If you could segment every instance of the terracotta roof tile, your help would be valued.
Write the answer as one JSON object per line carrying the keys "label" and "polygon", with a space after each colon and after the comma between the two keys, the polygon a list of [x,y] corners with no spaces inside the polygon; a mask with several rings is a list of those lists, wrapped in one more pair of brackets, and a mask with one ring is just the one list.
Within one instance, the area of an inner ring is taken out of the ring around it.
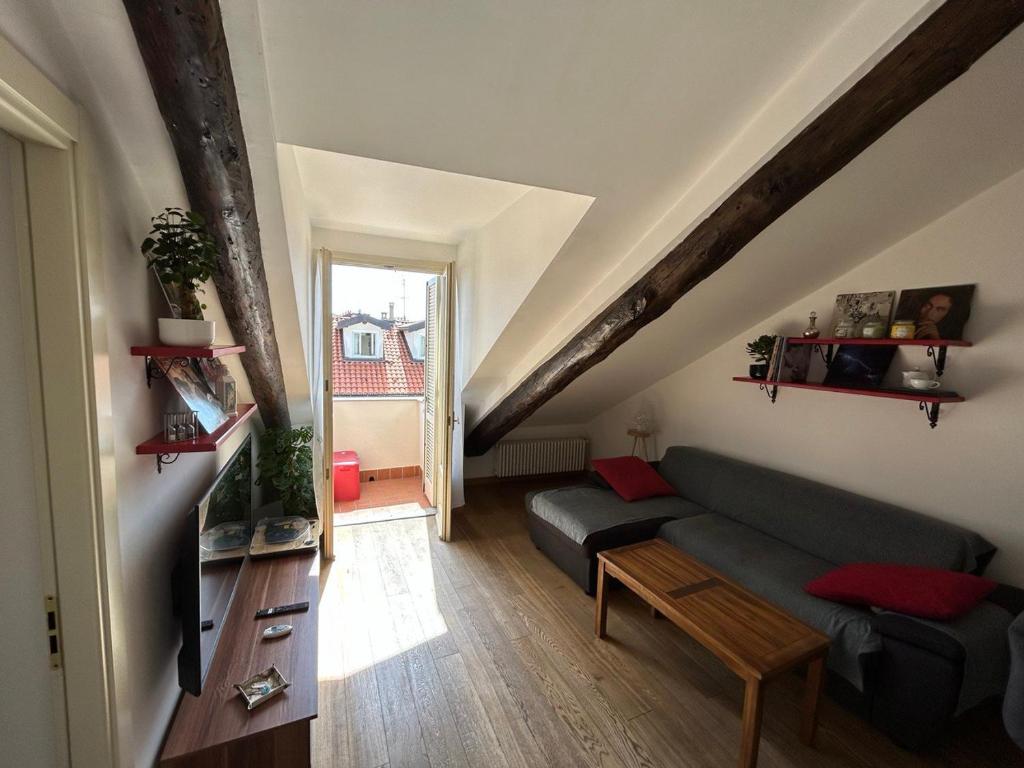
{"label": "terracotta roof tile", "polygon": [[343,316],[334,316],[332,327],[332,369],[333,391],[335,396],[423,396],[424,386],[423,362],[413,359],[401,329],[393,327],[383,331],[383,360],[362,360],[348,359],[344,356],[342,331],[337,326]]}

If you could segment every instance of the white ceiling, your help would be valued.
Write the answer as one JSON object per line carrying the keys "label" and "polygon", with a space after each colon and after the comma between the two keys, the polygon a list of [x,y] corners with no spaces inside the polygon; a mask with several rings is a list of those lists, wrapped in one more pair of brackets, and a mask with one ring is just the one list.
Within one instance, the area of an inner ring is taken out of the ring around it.
{"label": "white ceiling", "polygon": [[[596,367],[585,373],[532,417],[529,424],[582,423],[700,357],[736,335],[849,270],[1024,167],[1024,28],[1020,28],[981,59],[972,69],[928,101],[759,236],[726,265]],[[849,290],[877,290],[891,287],[857,285]],[[802,328],[806,318],[794,318]]]}
{"label": "white ceiling", "polygon": [[454,244],[459,242],[469,233],[490,221],[532,189],[523,185],[302,147],[293,147],[309,216],[313,225],[356,232]]}
{"label": "white ceiling", "polygon": [[365,0],[308,0],[298,3],[258,0],[268,85],[277,141],[350,155],[591,196],[596,200],[492,349],[497,365],[484,361],[474,378],[507,375],[509,359],[525,360],[607,275],[733,142],[739,133],[829,40],[851,35],[850,18],[897,25],[929,0],[836,0],[826,3],[792,0],[752,3],[747,0],[646,0],[641,3],[606,0],[426,0],[414,3],[369,2]]}
{"label": "white ceiling", "polygon": [[[405,4],[347,0],[309,0],[300,4],[258,1],[270,99],[278,141],[350,155],[336,171],[321,162],[304,173],[326,196],[309,195],[312,218],[414,236],[453,239],[484,212],[474,205],[499,207],[504,193],[492,187],[478,199],[457,184],[435,201],[425,169],[439,169],[485,185],[492,179],[589,195],[597,198],[470,382],[498,382],[477,403],[478,411],[522,377],[508,363],[555,351],[562,328],[580,327],[599,307],[605,287],[630,278],[701,216],[677,223],[677,206],[714,176],[733,171],[736,182],[757,163],[742,152],[756,145],[750,132],[788,134],[938,5],[934,0],[775,0],[768,4],[739,0],[650,0],[641,4],[581,0],[456,0]],[[1021,31],[745,248],[741,255],[541,410],[531,423],[571,423],[586,419],[688,363],[1022,166],[1021,98]],[[400,165],[389,180],[362,177],[358,186],[337,181],[370,165],[363,157]],[[414,207],[387,200],[396,187],[428,185]]]}

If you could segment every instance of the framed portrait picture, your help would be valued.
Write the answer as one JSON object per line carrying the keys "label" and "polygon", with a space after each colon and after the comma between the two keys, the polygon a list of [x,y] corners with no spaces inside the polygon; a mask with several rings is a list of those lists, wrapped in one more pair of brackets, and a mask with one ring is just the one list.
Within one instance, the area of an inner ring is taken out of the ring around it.
{"label": "framed portrait picture", "polygon": [[891,318],[896,295],[895,291],[872,292],[841,294],[836,297],[836,303],[828,336],[839,338],[861,338],[864,325],[870,322],[880,322],[884,324],[886,332]]}
{"label": "framed portrait picture", "polygon": [[896,312],[896,320],[906,320],[915,322],[915,338],[920,339],[949,340],[962,340],[965,326],[969,317],[975,284],[902,290]]}

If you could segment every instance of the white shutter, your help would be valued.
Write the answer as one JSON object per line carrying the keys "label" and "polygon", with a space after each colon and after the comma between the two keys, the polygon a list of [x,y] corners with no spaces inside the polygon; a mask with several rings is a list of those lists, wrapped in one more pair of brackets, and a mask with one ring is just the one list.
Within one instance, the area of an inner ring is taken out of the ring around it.
{"label": "white shutter", "polygon": [[435,448],[436,442],[435,434],[437,395],[437,278],[431,278],[426,285],[426,306],[424,356],[424,419],[423,474],[424,492],[431,504],[435,504],[434,491],[436,464]]}

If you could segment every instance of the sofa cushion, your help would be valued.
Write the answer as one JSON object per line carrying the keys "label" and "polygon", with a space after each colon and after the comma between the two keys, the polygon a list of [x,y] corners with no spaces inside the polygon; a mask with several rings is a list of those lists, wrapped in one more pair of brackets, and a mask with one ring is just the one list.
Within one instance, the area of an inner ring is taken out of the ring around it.
{"label": "sofa cushion", "polygon": [[613,491],[590,486],[574,486],[543,491],[535,494],[527,501],[532,512],[555,527],[577,544],[583,545],[592,534],[621,525],[659,518],[670,519],[708,513],[705,509],[678,497],[657,497],[628,503]]}
{"label": "sofa cushion", "polygon": [[992,544],[976,533],[896,506],[805,479],[690,447],[677,446],[669,448],[659,465],[659,472],[687,499],[832,563],[887,562],[980,573],[996,551]]}
{"label": "sofa cushion", "polygon": [[615,458],[595,459],[592,462],[594,469],[620,497],[629,502],[663,496],[678,496],[678,492],[654,469],[646,461],[634,456],[624,456]]}
{"label": "sofa cushion", "polygon": [[861,608],[843,605],[808,595],[802,590],[805,583],[826,573],[833,568],[832,564],[749,527],[721,515],[710,514],[666,522],[657,535],[684,552],[693,556],[809,625],[827,634],[833,641],[827,665],[859,690],[864,690],[864,671],[861,656],[881,650],[881,638],[874,629],[870,612]]}
{"label": "sofa cushion", "polygon": [[996,588],[996,582],[974,575],[954,571],[886,563],[855,563],[839,567],[805,585],[805,591],[814,596],[838,602],[871,606],[919,617],[948,621],[966,614]]}

